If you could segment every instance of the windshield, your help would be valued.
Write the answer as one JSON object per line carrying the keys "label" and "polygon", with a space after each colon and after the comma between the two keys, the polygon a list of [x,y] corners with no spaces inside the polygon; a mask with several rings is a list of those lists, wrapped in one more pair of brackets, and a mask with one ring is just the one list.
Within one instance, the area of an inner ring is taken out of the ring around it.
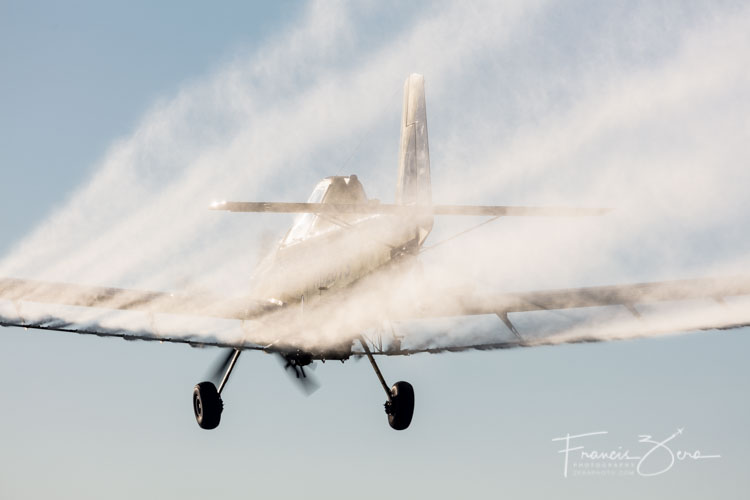
{"label": "windshield", "polygon": [[[304,213],[296,217],[294,223],[285,240],[285,243],[289,243],[304,238],[310,229],[315,219],[315,214],[309,213]],[[321,203],[331,182],[330,179],[325,179],[317,184],[307,202],[310,203]]]}

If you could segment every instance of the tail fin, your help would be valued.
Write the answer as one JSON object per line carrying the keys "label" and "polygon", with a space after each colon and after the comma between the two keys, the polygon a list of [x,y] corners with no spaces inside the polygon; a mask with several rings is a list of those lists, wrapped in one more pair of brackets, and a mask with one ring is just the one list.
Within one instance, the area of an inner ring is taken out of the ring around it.
{"label": "tail fin", "polygon": [[[404,86],[404,103],[401,127],[401,138],[399,158],[399,170],[395,200],[397,205],[426,205],[432,205],[431,191],[430,165],[426,113],[424,82],[423,75],[413,74],[406,79]],[[433,216],[420,217],[418,222],[419,236],[419,245],[423,242],[433,227]]]}

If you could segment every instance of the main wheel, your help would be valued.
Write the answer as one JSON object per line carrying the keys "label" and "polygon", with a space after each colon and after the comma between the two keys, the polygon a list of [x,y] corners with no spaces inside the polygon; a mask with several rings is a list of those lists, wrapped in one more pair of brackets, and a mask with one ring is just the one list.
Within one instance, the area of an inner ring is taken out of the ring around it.
{"label": "main wheel", "polygon": [[193,407],[197,423],[202,429],[214,429],[219,425],[223,408],[223,403],[219,394],[215,386],[212,382],[201,382],[194,387],[193,394]]}
{"label": "main wheel", "polygon": [[414,391],[412,385],[407,382],[399,381],[391,387],[391,400],[385,403],[389,424],[394,430],[404,430],[409,427],[413,416],[414,406]]}

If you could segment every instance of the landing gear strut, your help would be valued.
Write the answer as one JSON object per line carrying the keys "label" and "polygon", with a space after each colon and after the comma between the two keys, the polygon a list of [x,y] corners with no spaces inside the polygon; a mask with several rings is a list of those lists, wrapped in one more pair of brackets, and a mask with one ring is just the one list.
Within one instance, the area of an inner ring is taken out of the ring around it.
{"label": "landing gear strut", "polygon": [[220,422],[223,409],[223,402],[220,395],[227,382],[241,352],[240,350],[235,349],[225,373],[218,388],[212,382],[208,381],[201,382],[194,387],[193,394],[193,407],[196,420],[200,427],[207,430],[216,428]]}
{"label": "landing gear strut", "polygon": [[[235,349],[227,352],[229,356],[224,359],[216,373],[217,378],[223,372],[223,376],[218,389],[213,382],[205,381],[196,385],[193,390],[193,407],[196,420],[199,426],[204,429],[214,429],[220,424],[223,407],[221,394],[241,353],[240,349]],[[389,387],[378,367],[366,341],[360,337],[362,346],[387,396],[385,408],[389,424],[394,430],[404,430],[408,428],[412,420],[414,408],[414,391],[412,385],[404,381],[400,381]],[[280,355],[286,360],[285,369],[293,369],[297,379],[309,393],[317,387],[314,382],[310,382],[303,368],[312,362],[312,357],[309,353],[295,352]]]}
{"label": "landing gear strut", "polygon": [[365,340],[360,337],[360,342],[387,396],[387,400],[385,403],[385,411],[388,416],[389,425],[396,430],[404,430],[408,428],[412,420],[414,408],[414,391],[412,385],[404,381],[400,381],[389,388]]}

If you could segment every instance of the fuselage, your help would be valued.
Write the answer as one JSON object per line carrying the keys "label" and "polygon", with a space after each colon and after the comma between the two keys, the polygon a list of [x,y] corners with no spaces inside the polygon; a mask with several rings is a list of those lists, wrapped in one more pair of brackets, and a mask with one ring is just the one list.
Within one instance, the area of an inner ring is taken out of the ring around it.
{"label": "fuselage", "polygon": [[[310,353],[305,351],[305,337],[331,334],[331,332],[309,332],[310,325],[316,323],[305,318],[323,314],[337,315],[336,327],[350,333],[352,339],[372,324],[358,318],[340,317],[346,310],[347,295],[366,295],[376,282],[383,280],[378,286],[391,286],[387,270],[397,273],[407,272],[432,228],[434,214],[407,211],[386,213],[376,211],[327,211],[323,213],[305,210],[295,220],[294,224],[277,246],[262,262],[253,277],[251,294],[261,313],[289,313],[280,321],[286,328],[285,336],[289,339],[289,356],[297,356],[297,363],[309,362],[310,355],[323,359],[345,359],[351,351],[351,339],[333,352]],[[430,164],[423,76],[414,74],[408,77],[404,85],[404,105],[402,114],[395,205],[428,207],[432,205]],[[378,200],[368,200],[362,185],[355,175],[327,177],[317,184],[307,203],[316,206],[322,204],[343,205],[378,204]],[[375,311],[368,302],[372,319],[387,311]],[[298,315],[287,306],[300,305],[303,315]],[[320,303],[311,311],[305,306]],[[291,340],[296,336],[303,341]]]}
{"label": "fuselage", "polygon": [[[414,221],[396,216],[377,214],[373,215],[345,214],[330,216],[319,214],[301,214],[278,245],[263,261],[254,275],[252,296],[257,300],[270,301],[279,305],[314,302],[328,293],[343,288],[407,255],[413,254],[418,246],[418,231]],[[318,184],[309,199],[308,203],[369,203],[361,184],[355,176],[326,178]]]}

